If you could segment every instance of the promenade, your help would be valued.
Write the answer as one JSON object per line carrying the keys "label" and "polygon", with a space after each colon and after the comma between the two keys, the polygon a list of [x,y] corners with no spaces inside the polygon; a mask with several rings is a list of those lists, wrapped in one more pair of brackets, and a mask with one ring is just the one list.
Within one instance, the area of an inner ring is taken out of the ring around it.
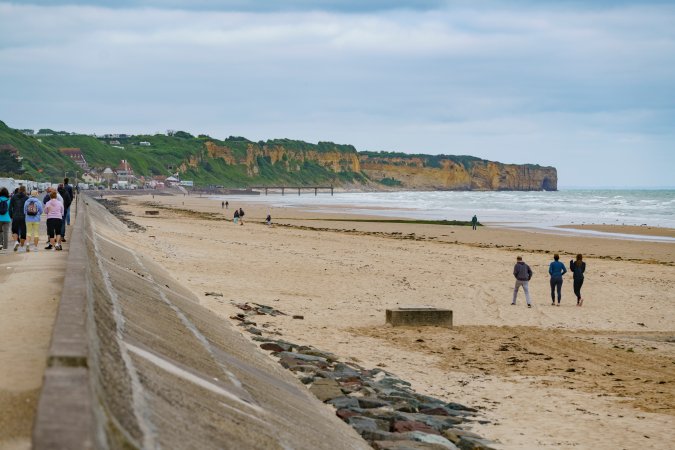
{"label": "promenade", "polygon": [[8,250],[0,252],[0,449],[31,449],[31,433],[46,364],[53,324],[62,290],[69,245],[64,243],[64,252],[44,251],[46,232],[43,220],[40,232],[41,240],[38,252],[25,253]]}

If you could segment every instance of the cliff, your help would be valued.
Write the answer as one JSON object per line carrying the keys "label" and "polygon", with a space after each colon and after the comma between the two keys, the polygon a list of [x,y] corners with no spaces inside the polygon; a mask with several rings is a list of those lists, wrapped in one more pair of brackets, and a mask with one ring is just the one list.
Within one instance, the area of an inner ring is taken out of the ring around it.
{"label": "cliff", "polygon": [[205,135],[196,137],[181,131],[170,134],[142,135],[120,135],[100,137],[62,132],[37,136],[26,136],[0,122],[0,144],[16,149],[23,159],[26,178],[42,181],[66,172],[76,173],[82,170],[58,150],[62,148],[78,148],[90,167],[101,171],[107,167],[118,167],[120,160],[127,160],[137,177],[147,177],[179,173],[181,179],[194,181],[197,186],[219,186],[239,188],[256,185],[330,185],[369,190],[397,189],[402,190],[557,190],[557,174],[555,168],[528,164],[520,165],[493,162],[470,156],[434,155],[381,152],[357,152],[353,146],[324,142],[315,144],[289,139],[277,139],[254,142],[242,137],[232,136],[222,141]]}
{"label": "cliff", "polygon": [[359,156],[362,172],[371,180],[402,189],[429,190],[545,190],[552,191],[557,190],[557,172],[555,168],[529,164],[521,165],[499,163],[469,156],[429,155],[411,155],[396,153],[384,153],[362,152]]}

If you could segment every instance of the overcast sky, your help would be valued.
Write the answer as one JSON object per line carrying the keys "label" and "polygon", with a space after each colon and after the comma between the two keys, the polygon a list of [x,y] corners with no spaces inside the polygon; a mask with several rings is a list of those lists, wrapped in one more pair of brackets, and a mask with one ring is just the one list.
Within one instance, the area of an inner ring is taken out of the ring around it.
{"label": "overcast sky", "polygon": [[44,0],[0,2],[0,119],[15,128],[47,128],[88,133],[154,133],[174,129],[221,138],[236,134],[254,140],[284,138],[352,144],[359,150],[381,150],[436,154],[466,154],[503,162],[549,165],[558,168],[559,186],[675,186],[675,6],[672,1],[599,1],[287,0],[86,0],[74,1]]}

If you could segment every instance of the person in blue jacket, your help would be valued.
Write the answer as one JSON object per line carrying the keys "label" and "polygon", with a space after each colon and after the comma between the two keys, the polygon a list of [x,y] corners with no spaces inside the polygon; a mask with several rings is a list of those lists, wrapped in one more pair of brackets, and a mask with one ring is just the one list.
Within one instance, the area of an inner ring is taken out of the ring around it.
{"label": "person in blue jacket", "polygon": [[0,189],[0,249],[7,249],[9,244],[9,237],[10,233],[11,219],[9,213],[9,204],[10,198],[8,189],[5,186]]}
{"label": "person in blue jacket", "polygon": [[565,265],[559,261],[559,255],[554,253],[554,261],[550,263],[549,269],[550,279],[551,294],[552,302],[552,306],[555,305],[555,292],[557,289],[557,295],[558,301],[557,305],[560,306],[561,299],[561,295],[563,280],[563,276],[567,271]]}
{"label": "person in blue jacket", "polygon": [[38,250],[40,220],[43,212],[43,205],[38,196],[39,195],[37,190],[33,190],[30,196],[24,204],[24,211],[27,233],[27,238],[25,246],[25,251],[30,252],[31,238],[32,236],[34,247],[34,251]]}

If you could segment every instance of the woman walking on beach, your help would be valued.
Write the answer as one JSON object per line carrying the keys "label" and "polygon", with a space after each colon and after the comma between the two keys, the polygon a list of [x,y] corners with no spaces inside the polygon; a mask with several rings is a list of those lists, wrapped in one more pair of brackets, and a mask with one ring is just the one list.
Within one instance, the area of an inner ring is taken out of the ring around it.
{"label": "woman walking on beach", "polygon": [[5,186],[0,189],[0,249],[7,249],[9,244],[9,239],[11,219],[9,213],[9,191]]}
{"label": "woman walking on beach", "polygon": [[27,238],[25,246],[25,251],[30,253],[30,241],[32,235],[34,246],[34,251],[38,251],[39,233],[39,227],[41,216],[43,212],[43,204],[38,198],[38,190],[32,190],[30,197],[24,204],[24,210],[27,232]]}
{"label": "woman walking on beach", "polygon": [[57,192],[53,190],[50,193],[50,199],[45,206],[44,211],[47,215],[47,228],[49,239],[49,247],[53,247],[54,251],[62,250],[61,241],[61,231],[62,219],[64,212],[64,207],[62,203],[57,200]]}
{"label": "woman walking on beach", "polygon": [[584,280],[584,274],[586,266],[585,262],[583,262],[582,255],[577,253],[576,260],[570,260],[570,270],[573,274],[573,284],[574,292],[577,298],[577,306],[582,306],[583,302],[583,298],[581,296],[581,288],[583,284]]}
{"label": "woman walking on beach", "polygon": [[236,208],[233,217],[233,222],[235,225],[238,224],[239,218],[239,212]]}
{"label": "woman walking on beach", "polygon": [[551,306],[555,305],[555,292],[557,289],[558,305],[560,307],[561,297],[561,293],[563,281],[563,276],[567,271],[564,264],[559,261],[559,255],[554,253],[554,261],[550,263],[549,269],[550,279],[551,294],[552,302]]}

